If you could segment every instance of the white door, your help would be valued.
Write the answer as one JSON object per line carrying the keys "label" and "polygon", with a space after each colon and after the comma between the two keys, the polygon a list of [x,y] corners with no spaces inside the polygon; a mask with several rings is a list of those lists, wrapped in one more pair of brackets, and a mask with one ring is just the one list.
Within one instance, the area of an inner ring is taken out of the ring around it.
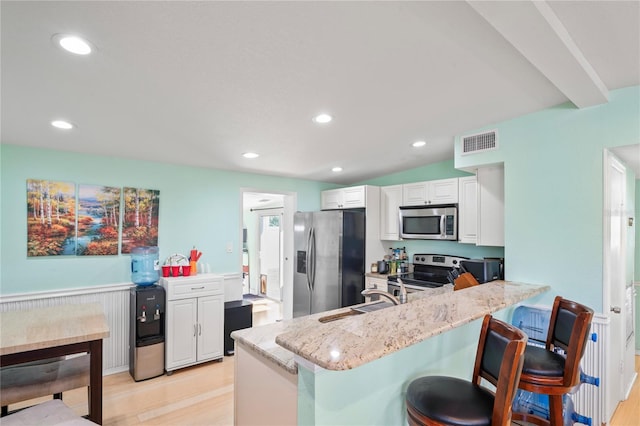
{"label": "white door", "polygon": [[224,308],[224,300],[222,295],[216,295],[214,296],[202,297],[198,299],[198,332],[197,359],[200,361],[221,357],[223,353]]}
{"label": "white door", "polygon": [[269,298],[282,301],[282,281],[281,277],[282,259],[282,229],[281,225],[282,221],[282,209],[272,209],[260,213],[260,223],[259,230],[260,234],[259,243],[260,274],[261,280],[260,293],[265,295]]}
{"label": "white door", "polygon": [[[633,315],[632,304],[625,306],[625,300],[627,291],[626,274],[627,221],[626,214],[626,167],[607,151],[605,155],[605,170],[604,201],[605,205],[604,244],[604,265],[605,293],[603,309],[610,316],[610,332],[611,344],[608,353],[608,375],[611,379],[606,394],[606,402],[607,418],[611,418],[619,402],[625,398],[634,378],[634,353],[635,337],[633,333]],[[631,323],[631,331],[627,329]]]}

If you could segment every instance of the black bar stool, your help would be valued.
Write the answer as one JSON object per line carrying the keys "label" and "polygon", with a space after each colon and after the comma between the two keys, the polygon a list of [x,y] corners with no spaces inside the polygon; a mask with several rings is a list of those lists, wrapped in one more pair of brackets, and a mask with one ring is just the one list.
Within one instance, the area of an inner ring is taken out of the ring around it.
{"label": "black bar stool", "polygon": [[[545,347],[527,346],[525,353],[524,362],[518,387],[522,390],[549,395],[549,420],[534,415],[515,412],[513,416],[513,420],[521,420],[538,425],[563,426],[563,409],[562,396],[574,390],[580,383],[580,362],[583,356],[588,338],[594,311],[588,307],[558,296],[554,300]],[[561,349],[565,354],[558,353],[556,349]]]}
{"label": "black bar stool", "polygon": [[[522,367],[527,338],[525,333],[511,325],[486,315],[483,321],[472,378],[471,382],[457,378],[441,376],[428,376],[419,378],[411,382],[407,391],[406,402],[409,425],[455,425],[466,426],[495,425],[506,426],[511,424],[511,409]],[[481,385],[481,378],[496,386],[495,392]]]}

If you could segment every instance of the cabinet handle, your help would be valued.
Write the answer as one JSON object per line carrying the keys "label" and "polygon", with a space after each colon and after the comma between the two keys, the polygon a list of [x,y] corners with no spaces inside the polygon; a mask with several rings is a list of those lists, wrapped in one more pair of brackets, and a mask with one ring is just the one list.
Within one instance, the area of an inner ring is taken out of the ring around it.
{"label": "cabinet handle", "polygon": [[196,337],[197,333],[197,326],[198,325],[194,324],[194,337]]}
{"label": "cabinet handle", "polygon": [[202,287],[191,287],[191,290],[200,290],[205,288],[205,286],[200,286]]}
{"label": "cabinet handle", "polygon": [[198,335],[202,336],[201,335],[201,324],[198,324]]}

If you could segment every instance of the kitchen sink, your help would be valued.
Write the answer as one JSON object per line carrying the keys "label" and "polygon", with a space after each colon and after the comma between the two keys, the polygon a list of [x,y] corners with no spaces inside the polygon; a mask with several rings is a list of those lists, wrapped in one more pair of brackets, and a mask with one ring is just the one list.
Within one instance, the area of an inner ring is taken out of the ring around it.
{"label": "kitchen sink", "polygon": [[325,323],[334,321],[353,316],[361,314],[366,312],[360,312],[353,309],[347,311],[322,317],[321,317],[317,320],[322,323]]}
{"label": "kitchen sink", "polygon": [[383,301],[379,301],[373,303],[351,308],[350,310],[335,314],[325,316],[318,319],[319,322],[324,323],[331,322],[350,317],[355,316],[369,312],[375,311],[393,306],[395,305],[391,302]]}
{"label": "kitchen sink", "polygon": [[377,302],[352,308],[351,307],[352,311],[363,313],[375,311],[393,306],[395,306],[392,302],[384,301],[379,301]]}

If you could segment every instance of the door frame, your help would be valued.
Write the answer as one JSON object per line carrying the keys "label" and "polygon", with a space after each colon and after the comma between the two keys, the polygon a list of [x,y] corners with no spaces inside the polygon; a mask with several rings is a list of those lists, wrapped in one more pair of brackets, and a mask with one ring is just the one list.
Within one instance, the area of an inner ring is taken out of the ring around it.
{"label": "door frame", "polygon": [[[283,279],[282,298],[282,309],[283,319],[291,319],[293,310],[293,282],[294,266],[293,262],[294,256],[293,230],[294,220],[294,215],[297,210],[297,192],[282,191],[264,188],[248,187],[244,187],[240,189],[240,224],[239,229],[240,241],[242,241],[244,208],[243,198],[245,192],[256,193],[263,193],[283,195],[283,218],[282,222],[283,242],[283,250],[282,275]],[[242,252],[240,249],[239,258],[239,264],[242,265]]]}
{"label": "door frame", "polygon": [[[624,315],[634,315],[625,311],[626,275],[622,276],[622,287],[613,282],[613,270],[624,265],[622,274],[626,274],[627,248],[627,234],[625,224],[625,215],[627,211],[626,200],[627,189],[626,184],[627,166],[608,150],[605,148],[603,160],[603,280],[603,314],[609,318],[610,340],[606,367],[609,384],[605,389],[605,414],[609,420],[612,416],[619,402],[626,399],[636,377],[633,356],[630,361],[626,359],[627,339]],[[618,170],[622,176],[622,202],[625,206],[619,214],[620,220],[620,244],[619,259],[615,259],[613,253],[610,249],[612,235],[611,231],[612,211],[611,199],[613,190],[612,167]],[[612,312],[614,306],[622,308],[622,315]],[[631,364],[632,377],[627,374],[629,361]]]}

